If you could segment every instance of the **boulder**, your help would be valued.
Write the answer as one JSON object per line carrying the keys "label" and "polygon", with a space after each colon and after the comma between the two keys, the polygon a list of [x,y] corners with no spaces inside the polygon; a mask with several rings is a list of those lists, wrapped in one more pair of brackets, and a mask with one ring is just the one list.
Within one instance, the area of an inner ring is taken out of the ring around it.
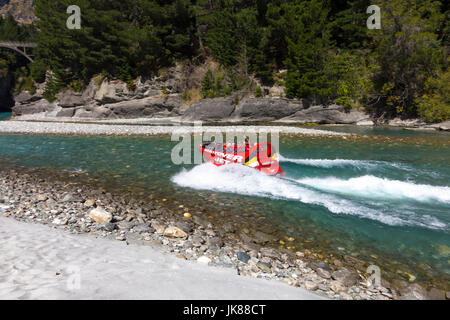
{"label": "boulder", "polygon": [[16,104],[28,104],[37,101],[41,99],[41,97],[37,95],[33,95],[28,91],[22,91],[22,92],[14,97],[14,100]]}
{"label": "boulder", "polygon": [[253,237],[255,240],[255,242],[263,244],[274,241],[277,239],[273,236],[260,231],[256,231],[253,233]]}
{"label": "boulder", "polygon": [[104,107],[109,109],[113,114],[119,118],[137,118],[142,117],[165,116],[169,116],[173,113],[178,115],[178,109],[181,108],[184,102],[179,96],[174,96],[170,95],[168,96],[156,96],[135,100],[125,101],[117,103],[104,105]]}
{"label": "boulder", "polygon": [[134,231],[139,232],[153,232],[156,230],[151,227],[151,223],[149,222],[145,222],[147,223],[140,224],[134,227],[133,226]]}
{"label": "boulder", "polygon": [[73,117],[75,113],[75,108],[63,108],[63,109],[58,112],[57,111],[56,117]]}
{"label": "boulder", "polygon": [[338,293],[345,292],[347,290],[346,286],[345,286],[339,281],[331,281],[330,284],[330,289],[334,292],[340,294]]}
{"label": "boulder", "polygon": [[361,120],[363,121],[358,121],[356,124],[356,125],[361,126],[371,126],[375,125],[374,121],[370,120]]}
{"label": "boulder", "polygon": [[316,271],[319,276],[325,279],[330,279],[331,277],[331,276],[330,272],[321,268],[318,268]]}
{"label": "boulder", "polygon": [[223,245],[224,244],[221,238],[219,237],[211,237],[213,238],[208,238],[207,243],[209,248],[221,248]]}
{"label": "boulder", "polygon": [[94,80],[91,80],[88,86],[83,92],[81,97],[84,104],[88,104],[93,102],[95,97],[96,91],[97,93],[98,88]]}
{"label": "boulder", "polygon": [[56,104],[57,103],[51,103],[44,99],[42,99],[37,101],[29,103],[30,104],[17,104],[12,108],[12,112],[14,116],[26,115],[29,114],[44,113],[51,112],[57,109],[58,108]]}
{"label": "boulder", "polygon": [[111,222],[113,217],[112,218],[112,214],[103,209],[99,207],[91,210],[90,209],[89,216],[90,218],[99,223],[104,223]]}
{"label": "boulder", "polygon": [[47,200],[49,198],[45,195],[42,194],[38,195],[37,195],[35,199],[37,202],[42,202]]}
{"label": "boulder", "polygon": [[350,287],[357,284],[358,280],[359,279],[357,274],[353,272],[346,268],[341,268],[331,274],[332,279],[338,281],[347,287]]}
{"label": "boulder", "polygon": [[281,254],[275,249],[271,248],[264,248],[264,247],[260,249],[260,251],[261,255],[267,257],[272,258],[279,259],[281,258]]}
{"label": "boulder", "polygon": [[153,227],[158,234],[163,234],[165,230],[165,229],[164,225],[160,223],[160,222],[156,220],[152,220],[151,223],[152,229]]}
{"label": "boulder", "polygon": [[448,121],[436,124],[431,125],[430,127],[443,131],[450,131],[450,120]]}
{"label": "boulder", "polygon": [[83,105],[85,103],[84,102],[82,98],[82,94],[80,93],[75,92],[71,90],[65,90],[65,91],[58,93],[56,96],[57,102],[58,100],[58,105],[64,108],[69,108]]}
{"label": "boulder", "polygon": [[238,252],[237,251],[237,256],[238,260],[242,261],[242,262],[246,263],[250,260],[250,256],[245,252],[242,251]]}
{"label": "boulder", "polygon": [[192,121],[197,120],[219,121],[221,120],[228,119],[235,110],[235,106],[231,97],[225,98],[204,99],[198,102],[194,103],[187,109],[182,117],[182,120]]}
{"label": "boulder", "polygon": [[114,103],[126,100],[126,98],[130,93],[127,87],[126,83],[120,80],[111,80],[105,79],[101,84],[99,89],[95,93],[94,97],[95,101],[101,104]]}
{"label": "boulder", "polygon": [[97,229],[103,231],[111,232],[115,230],[116,229],[116,225],[114,223],[108,222],[104,222],[106,223],[101,223],[97,225]]}
{"label": "boulder", "polygon": [[174,226],[170,226],[164,230],[164,236],[174,238],[186,238],[188,234],[179,228]]}
{"label": "boulder", "polygon": [[401,299],[406,300],[426,300],[427,298],[427,292],[423,287],[418,284],[413,284],[399,289],[401,297]]}
{"label": "boulder", "polygon": [[312,106],[299,111],[295,113],[280,120],[282,122],[312,123],[327,124],[352,124],[356,123],[370,120],[370,116],[363,112],[358,110],[352,109],[348,111],[342,106],[337,105],[325,106],[319,105],[317,106]]}
{"label": "boulder", "polygon": [[259,269],[265,272],[270,273],[272,272],[271,265],[268,263],[262,262],[258,262],[256,265]]}
{"label": "boulder", "polygon": [[91,106],[83,108],[77,109],[73,117],[80,118],[101,119],[107,118],[112,114],[111,110],[105,107],[101,106]]}
{"label": "boulder", "polygon": [[91,207],[95,205],[96,203],[96,201],[92,199],[89,199],[85,201],[84,204],[85,207]]}
{"label": "boulder", "polygon": [[306,290],[310,291],[314,291],[318,289],[318,284],[313,281],[311,281],[307,280],[306,282],[305,280],[304,286]]}
{"label": "boulder", "polygon": [[206,256],[202,256],[198,258],[197,261],[198,262],[202,264],[207,264],[207,265],[211,263],[212,260],[208,257]]}
{"label": "boulder", "polygon": [[306,101],[302,100],[292,100],[276,98],[245,98],[240,102],[232,116],[234,120],[245,121],[272,121],[281,119],[292,115],[304,109],[307,105]]}
{"label": "boulder", "polygon": [[387,124],[391,126],[404,127],[414,127],[419,128],[417,127],[422,127],[426,126],[426,123],[423,121],[419,119],[407,119],[395,118],[388,121]]}

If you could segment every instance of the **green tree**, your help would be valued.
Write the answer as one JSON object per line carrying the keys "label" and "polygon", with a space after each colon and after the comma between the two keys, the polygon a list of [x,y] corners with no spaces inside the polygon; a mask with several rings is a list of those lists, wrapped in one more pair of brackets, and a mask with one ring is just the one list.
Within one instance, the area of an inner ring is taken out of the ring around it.
{"label": "green tree", "polygon": [[375,78],[375,87],[377,91],[377,100],[382,109],[377,112],[386,112],[390,114],[400,114],[412,116],[417,114],[416,98],[424,94],[425,82],[429,77],[433,77],[444,64],[444,52],[441,47],[436,31],[441,24],[443,16],[440,10],[440,3],[436,1],[421,0],[411,1],[401,0],[393,2],[385,0],[381,4],[383,17],[381,30],[374,30],[370,32],[374,40],[374,48],[380,68]]}
{"label": "green tree", "polygon": [[421,118],[428,122],[442,122],[450,119],[450,71],[448,70],[445,72],[440,72],[437,77],[429,77],[425,83],[425,90],[427,92],[418,99],[418,113]]}
{"label": "green tree", "polygon": [[291,98],[297,97],[306,98],[310,98],[314,101],[318,102],[332,96],[332,85],[327,77],[324,67],[331,44],[327,21],[328,10],[321,1],[315,0],[308,1],[296,1],[285,8],[286,16],[286,22],[292,27],[292,34],[287,38],[288,46],[288,57],[286,60],[288,71],[286,79],[287,96]]}
{"label": "green tree", "polygon": [[[46,70],[43,66],[49,66],[56,77],[66,84],[77,79],[87,83],[93,75],[101,73],[112,78],[119,78],[126,81],[138,75],[150,75],[156,73],[159,68],[169,65],[176,59],[180,59],[185,56],[191,56],[196,52],[195,33],[195,16],[189,1],[177,0],[161,2],[157,1],[133,0],[63,0],[59,1],[37,0],[35,6],[35,12],[39,19],[38,24],[39,30],[39,44],[36,62],[33,66],[33,75],[41,80]],[[82,18],[82,28],[78,30],[70,30],[65,26],[67,18],[66,7],[75,4],[81,8]]]}

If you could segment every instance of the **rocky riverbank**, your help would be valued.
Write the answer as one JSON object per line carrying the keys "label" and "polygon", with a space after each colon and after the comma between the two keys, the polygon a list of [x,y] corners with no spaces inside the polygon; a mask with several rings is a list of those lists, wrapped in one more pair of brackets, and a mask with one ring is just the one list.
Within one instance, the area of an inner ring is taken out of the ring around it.
{"label": "rocky riverbank", "polygon": [[[306,100],[292,100],[284,98],[283,95],[272,95],[262,98],[256,98],[247,92],[239,92],[227,97],[201,100],[193,103],[185,101],[177,86],[181,80],[176,72],[172,72],[169,77],[160,77],[150,80],[136,79],[131,90],[124,81],[104,79],[100,84],[93,80],[83,92],[75,92],[71,90],[66,90],[58,94],[54,102],[49,102],[43,97],[45,84],[40,84],[34,94],[25,91],[14,97],[15,105],[12,110],[14,117],[18,120],[40,119],[68,121],[88,121],[134,119],[163,119],[169,121],[183,122],[202,121],[209,123],[250,123],[263,122],[301,124],[309,123],[326,124],[352,124],[366,126],[375,126],[376,120],[362,110],[354,109],[348,109],[338,105],[313,105]],[[450,121],[439,124],[429,125],[418,119],[396,119],[386,120],[380,124],[423,130],[450,130]]]}
{"label": "rocky riverbank", "polygon": [[367,280],[369,276],[362,267],[364,262],[352,257],[342,260],[337,259],[327,263],[322,262],[315,253],[308,250],[297,252],[285,249],[278,249],[270,245],[278,240],[288,242],[293,239],[273,239],[268,226],[267,231],[254,230],[255,226],[264,225],[264,219],[258,214],[243,214],[243,221],[222,221],[213,217],[210,212],[193,212],[182,204],[175,204],[164,198],[137,199],[123,194],[113,194],[102,188],[89,186],[78,181],[75,173],[60,176],[36,169],[3,169],[0,173],[0,211],[4,216],[23,221],[41,223],[76,234],[89,234],[97,237],[114,239],[118,241],[146,245],[157,245],[181,259],[233,269],[239,274],[252,277],[282,281],[292,286],[303,288],[323,296],[335,299],[410,299],[445,298],[445,292],[437,289],[426,290],[418,284],[402,281],[392,284],[383,279],[380,288]]}
{"label": "rocky riverbank", "polygon": [[93,79],[87,89],[79,93],[69,90],[59,93],[54,102],[50,103],[43,97],[44,87],[40,86],[33,95],[25,91],[16,96],[13,111],[15,117],[34,114],[49,118],[95,119],[171,118],[181,121],[230,122],[264,122],[273,121],[302,123],[353,124],[370,122],[370,116],[359,110],[346,110],[343,106],[333,105],[328,106],[312,105],[304,100],[291,100],[279,97],[256,98],[249,93],[237,93],[228,97],[201,100],[190,104],[184,100],[182,94],[166,90],[167,86],[172,88],[169,80],[164,81],[159,79],[148,80],[144,82],[140,79],[136,80],[134,85],[135,89],[129,89],[126,83],[118,80],[110,81],[106,79],[98,86]]}
{"label": "rocky riverbank", "polygon": [[253,133],[276,132],[283,134],[306,135],[331,136],[346,136],[350,134],[329,131],[285,126],[194,126],[178,125],[172,126],[150,125],[119,124],[110,125],[110,123],[70,123],[35,121],[5,121],[0,127],[0,133],[50,134],[65,134],[88,135],[137,135],[184,134],[203,133],[207,132],[212,133],[224,133],[228,134],[239,133],[245,133],[249,134]]}

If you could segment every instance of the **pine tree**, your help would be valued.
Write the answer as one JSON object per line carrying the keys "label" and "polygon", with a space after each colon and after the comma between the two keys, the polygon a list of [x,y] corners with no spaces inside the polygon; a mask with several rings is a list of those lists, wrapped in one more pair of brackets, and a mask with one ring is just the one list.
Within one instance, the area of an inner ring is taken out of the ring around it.
{"label": "pine tree", "polygon": [[286,79],[287,97],[293,97],[310,98],[314,101],[318,102],[331,96],[332,90],[324,69],[328,51],[330,47],[330,37],[327,25],[327,18],[328,10],[319,0],[312,0],[310,1],[305,1],[290,5],[286,9],[286,20],[292,27],[293,31],[291,36],[287,39],[288,43],[288,56],[286,63],[288,70]]}

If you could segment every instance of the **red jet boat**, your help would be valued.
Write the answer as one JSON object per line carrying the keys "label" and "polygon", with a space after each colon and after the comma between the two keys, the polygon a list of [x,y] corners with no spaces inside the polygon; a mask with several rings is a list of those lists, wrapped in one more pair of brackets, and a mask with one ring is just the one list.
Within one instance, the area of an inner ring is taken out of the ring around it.
{"label": "red jet boat", "polygon": [[227,144],[220,144],[212,142],[207,142],[202,144],[198,147],[205,159],[211,162],[216,166],[220,166],[233,163],[240,164],[251,167],[257,170],[273,176],[284,176],[284,173],[280,167],[279,162],[279,158],[276,152],[274,152],[270,143],[259,143],[251,145],[247,143],[245,145]]}

